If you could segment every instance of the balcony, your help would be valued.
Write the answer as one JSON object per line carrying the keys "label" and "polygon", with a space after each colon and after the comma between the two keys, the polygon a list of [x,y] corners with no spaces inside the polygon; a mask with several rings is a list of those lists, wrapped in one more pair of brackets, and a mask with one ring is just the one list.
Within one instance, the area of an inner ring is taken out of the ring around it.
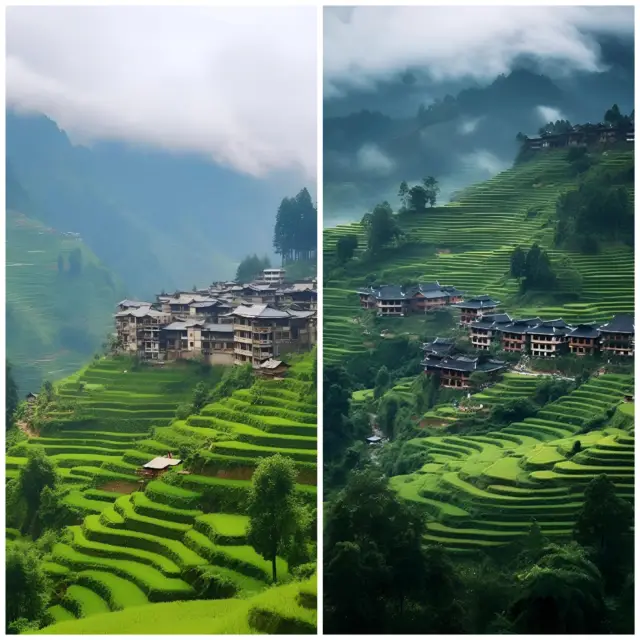
{"label": "balcony", "polygon": [[252,337],[234,336],[234,341],[238,343],[248,344],[252,344]]}

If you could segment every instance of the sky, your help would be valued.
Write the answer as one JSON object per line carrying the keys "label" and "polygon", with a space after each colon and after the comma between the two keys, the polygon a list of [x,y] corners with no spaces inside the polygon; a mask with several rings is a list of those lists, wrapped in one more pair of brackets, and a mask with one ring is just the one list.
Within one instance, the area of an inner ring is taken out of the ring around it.
{"label": "sky", "polygon": [[59,124],[75,142],[89,143],[95,140],[118,140],[182,152],[195,152],[242,173],[263,177],[271,172],[296,171],[313,180],[316,176],[317,64],[316,7],[240,8],[204,7],[101,7],[11,7],[7,9],[6,84],[7,105],[19,111],[44,113]]}
{"label": "sky", "polygon": [[521,6],[473,6],[379,7],[335,7],[324,8],[324,96],[330,98],[351,89],[374,88],[378,81],[386,80],[412,67],[426,68],[434,81],[469,79],[481,81],[491,80],[501,73],[508,73],[519,58],[525,56],[535,59],[543,72],[569,73],[577,71],[596,72],[603,70],[599,47],[593,35],[602,34],[633,35],[633,7]]}

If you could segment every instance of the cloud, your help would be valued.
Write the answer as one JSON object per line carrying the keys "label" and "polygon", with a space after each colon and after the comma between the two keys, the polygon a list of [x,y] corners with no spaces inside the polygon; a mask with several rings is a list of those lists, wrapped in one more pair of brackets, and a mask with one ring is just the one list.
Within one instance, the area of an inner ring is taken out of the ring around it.
{"label": "cloud", "polygon": [[244,8],[199,7],[117,7],[11,7],[7,9],[6,81],[7,105],[17,110],[46,113],[75,140],[117,139],[182,152],[197,152],[241,172],[262,176],[272,171],[302,171],[313,180],[316,174],[316,116],[317,110],[316,7]]}
{"label": "cloud", "polygon": [[471,172],[475,175],[478,174],[483,176],[483,179],[494,176],[510,167],[512,163],[498,157],[486,149],[480,149],[471,153],[462,155],[460,158],[462,170],[466,172]]}
{"label": "cloud", "polygon": [[462,135],[468,135],[476,131],[478,125],[482,119],[482,116],[474,119],[466,119],[460,124],[458,128],[458,132]]}
{"label": "cloud", "polygon": [[547,106],[540,105],[536,109],[543,125],[553,121],[554,122],[558,120],[565,120],[566,118],[560,110],[556,108]]}
{"label": "cloud", "polygon": [[364,171],[375,173],[379,175],[387,175],[391,173],[395,167],[394,161],[386,155],[374,144],[365,144],[357,151],[357,163],[359,168]]}
{"label": "cloud", "polygon": [[326,96],[339,95],[347,88],[374,88],[377,82],[390,78],[407,69],[421,67],[436,81],[470,78],[486,81],[501,73],[509,72],[517,60],[526,57],[536,60],[544,68],[550,67],[567,72],[576,71],[596,72],[603,69],[596,34],[615,34],[626,37],[633,36],[633,7],[468,6],[390,7],[353,7],[349,13],[325,7],[324,22],[324,80]]}

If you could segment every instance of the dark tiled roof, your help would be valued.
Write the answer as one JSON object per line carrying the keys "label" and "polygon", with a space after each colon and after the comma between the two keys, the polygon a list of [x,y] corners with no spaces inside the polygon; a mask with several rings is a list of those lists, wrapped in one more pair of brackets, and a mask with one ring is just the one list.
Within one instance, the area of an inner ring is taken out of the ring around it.
{"label": "dark tiled roof", "polygon": [[634,317],[629,314],[617,314],[609,322],[602,325],[599,328],[601,332],[616,333],[627,333],[634,334]]}
{"label": "dark tiled roof", "polygon": [[544,322],[527,329],[526,333],[530,335],[541,335],[560,336],[564,336],[569,332],[569,328],[560,326],[556,326],[551,322]]}
{"label": "dark tiled roof", "polygon": [[591,338],[593,339],[599,337],[600,334],[598,328],[592,325],[584,324],[580,324],[572,330],[567,334],[569,337],[584,338]]}
{"label": "dark tiled roof", "polygon": [[482,296],[477,296],[463,302],[457,303],[451,306],[463,308],[478,309],[493,308],[499,305],[501,301],[493,300],[490,296],[486,295],[480,295]]}
{"label": "dark tiled roof", "polygon": [[542,320],[537,317],[536,318],[524,319],[516,320],[510,324],[505,325],[498,328],[498,330],[508,333],[526,333],[527,329],[528,329],[542,323]]}
{"label": "dark tiled roof", "polygon": [[512,318],[506,313],[500,314],[492,314],[483,316],[481,319],[474,322],[470,325],[471,328],[486,329],[497,329],[501,325],[505,325],[513,322]]}

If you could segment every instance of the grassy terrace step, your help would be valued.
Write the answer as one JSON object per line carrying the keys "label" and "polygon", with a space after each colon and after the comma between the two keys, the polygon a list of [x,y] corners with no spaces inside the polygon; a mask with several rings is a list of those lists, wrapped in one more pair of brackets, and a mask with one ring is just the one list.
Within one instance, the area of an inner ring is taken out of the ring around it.
{"label": "grassy terrace step", "polygon": [[87,513],[100,513],[109,506],[109,503],[102,500],[93,500],[88,497],[85,492],[75,490],[68,493],[64,498],[63,502],[69,506],[78,509],[82,512]]}
{"label": "grassy terrace step", "polygon": [[204,559],[185,546],[182,542],[149,534],[112,527],[104,523],[108,518],[119,517],[115,512],[109,513],[104,512],[99,516],[87,516],[82,525],[83,534],[88,540],[125,548],[146,551],[165,557],[182,569],[207,563]]}
{"label": "grassy terrace step", "polygon": [[194,528],[201,533],[207,536],[213,543],[221,545],[241,545],[246,544],[246,536],[249,519],[247,516],[241,515],[214,513],[216,514],[205,514],[198,517],[195,522]]}
{"label": "grassy terrace step", "polygon": [[191,525],[180,522],[170,521],[138,514],[134,507],[132,496],[123,496],[116,500],[114,504],[115,511],[124,519],[123,528],[175,540],[180,540],[189,529]]}
{"label": "grassy terrace step", "polygon": [[73,584],[67,589],[64,599],[65,607],[75,613],[77,617],[87,617],[93,615],[110,612],[109,604],[99,595],[90,589],[79,584]]}
{"label": "grassy terrace step", "polygon": [[302,606],[299,602],[301,593],[312,595],[316,593],[309,581],[304,583],[293,583],[270,589],[246,599],[200,600],[188,602],[177,602],[149,605],[94,617],[90,619],[62,622],[36,632],[42,634],[79,635],[95,633],[97,627],[105,634],[148,634],[150,628],[161,629],[163,634],[184,635],[254,634],[259,633],[282,634],[311,634],[315,632],[317,609]]}
{"label": "grassy terrace step", "polygon": [[175,562],[164,555],[129,546],[101,543],[86,537],[83,530],[80,526],[68,527],[73,535],[71,545],[75,550],[88,555],[118,559],[129,560],[152,566],[167,576],[176,578],[180,576],[181,569]]}
{"label": "grassy terrace step", "polygon": [[47,617],[51,624],[55,625],[55,624],[72,620],[76,620],[76,616],[70,611],[63,606],[59,604],[51,606],[47,610]]}
{"label": "grassy terrace step", "polygon": [[290,449],[260,446],[244,442],[234,441],[223,442],[214,443],[214,451],[228,455],[240,455],[246,457],[265,457],[280,453],[285,456],[292,458],[293,460],[311,462],[315,463],[317,456],[316,452],[311,450]]}
{"label": "grassy terrace step", "polygon": [[96,569],[110,572],[134,583],[143,591],[152,602],[191,598],[194,594],[193,589],[185,582],[179,579],[167,577],[153,567],[130,561],[92,556],[75,551],[72,547],[62,543],[57,543],[54,547],[52,554],[54,561],[65,565],[74,570],[79,571],[90,569]]}
{"label": "grassy terrace step", "polygon": [[202,515],[201,511],[193,509],[182,509],[155,502],[143,493],[138,492],[131,495],[131,502],[136,512],[141,515],[156,519],[165,520],[188,525],[192,524],[197,517]]}
{"label": "grassy terrace step", "polygon": [[[202,556],[207,558],[213,565],[220,565],[264,582],[270,583],[272,574],[271,562],[266,560],[256,553],[252,546],[244,545],[220,545],[213,542],[206,536],[192,528],[184,537],[185,544]],[[276,561],[279,580],[287,579],[288,574],[287,562],[279,557]]]}
{"label": "grassy terrace step", "polygon": [[99,594],[108,603],[109,607],[112,611],[117,611],[149,604],[149,600],[143,591],[133,583],[114,574],[105,571],[91,570],[83,571],[78,574],[78,584],[86,587]]}
{"label": "grassy terrace step", "polygon": [[154,480],[147,485],[145,492],[146,495],[155,502],[182,509],[191,510],[196,506],[202,497],[201,493],[165,483],[165,482]]}

